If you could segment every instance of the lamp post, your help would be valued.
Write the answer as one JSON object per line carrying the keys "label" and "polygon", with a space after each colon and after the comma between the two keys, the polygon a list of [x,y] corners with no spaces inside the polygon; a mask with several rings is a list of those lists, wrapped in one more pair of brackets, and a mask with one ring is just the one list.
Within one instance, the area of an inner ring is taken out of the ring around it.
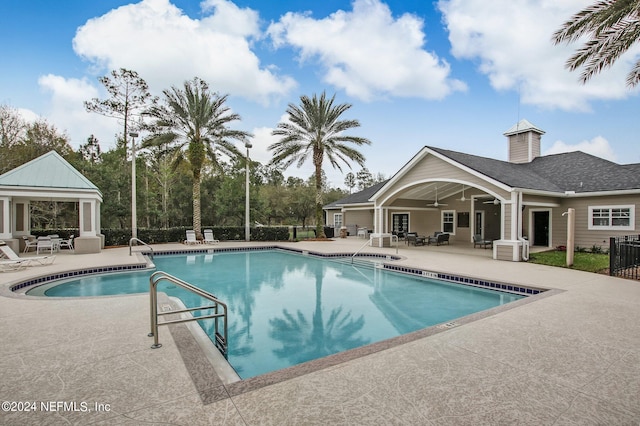
{"label": "lamp post", "polygon": [[130,132],[129,134],[132,138],[132,180],[131,178],[132,205],[131,209],[132,215],[131,221],[132,225],[132,238],[137,238],[137,225],[136,194],[136,151],[135,138],[139,136],[137,132]]}
{"label": "lamp post", "polygon": [[249,141],[245,142],[246,152],[246,165],[245,169],[246,175],[245,188],[246,192],[245,197],[246,197],[245,204],[245,241],[250,241],[250,204],[249,181],[249,149],[252,148],[252,144]]}

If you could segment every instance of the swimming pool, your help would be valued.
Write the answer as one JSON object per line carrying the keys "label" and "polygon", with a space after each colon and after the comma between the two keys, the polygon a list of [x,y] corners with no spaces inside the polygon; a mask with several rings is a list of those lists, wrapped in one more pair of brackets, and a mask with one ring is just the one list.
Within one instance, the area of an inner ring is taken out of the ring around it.
{"label": "swimming pool", "polygon": [[[156,256],[154,262],[157,268],[214,294],[229,306],[229,362],[243,379],[401,335],[517,300],[525,296],[456,284],[368,267],[364,267],[275,250],[261,251],[209,253],[182,255]],[[68,297],[147,292],[151,271],[85,277],[38,290],[48,296]],[[201,306],[204,302],[197,296],[163,281],[158,289],[178,298],[188,307]],[[214,321],[199,321],[209,335]]]}

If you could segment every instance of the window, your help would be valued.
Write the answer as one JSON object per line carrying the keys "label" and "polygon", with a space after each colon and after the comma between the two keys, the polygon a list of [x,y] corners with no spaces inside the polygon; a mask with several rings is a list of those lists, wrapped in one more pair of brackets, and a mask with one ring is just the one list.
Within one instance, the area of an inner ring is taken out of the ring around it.
{"label": "window", "polygon": [[631,205],[624,205],[620,206],[589,206],[589,218],[588,229],[593,230],[635,230],[635,206]]}
{"label": "window", "polygon": [[457,214],[457,227],[466,228],[468,228],[470,223],[470,213],[468,212],[461,212]]}
{"label": "window", "polygon": [[340,228],[342,227],[343,219],[343,214],[341,213],[335,213],[334,216],[334,227],[336,228]]}
{"label": "window", "polygon": [[454,234],[455,234],[455,211],[442,211],[442,231],[447,233]]}

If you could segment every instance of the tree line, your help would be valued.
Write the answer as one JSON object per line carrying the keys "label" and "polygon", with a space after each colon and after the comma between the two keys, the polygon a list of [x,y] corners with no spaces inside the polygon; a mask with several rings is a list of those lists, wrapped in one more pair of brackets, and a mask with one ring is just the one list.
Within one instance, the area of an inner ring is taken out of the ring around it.
{"label": "tree line", "polygon": [[[245,174],[247,158],[235,143],[250,144],[252,134],[232,128],[232,123],[241,119],[226,106],[227,97],[211,90],[206,82],[196,78],[164,91],[162,100],[150,95],[145,81],[134,71],[121,69],[99,79],[109,94],[107,99],[93,99],[85,102],[86,110],[117,119],[123,127],[113,148],[103,151],[98,140],[92,134],[76,151],[71,147],[68,135],[43,119],[30,123],[22,119],[19,111],[0,104],[0,175],[45,153],[55,150],[102,191],[101,228],[128,229],[131,225],[131,163],[135,147],[137,228],[165,228],[189,226],[200,232],[202,226],[243,226],[245,215]],[[301,96],[301,105],[288,104],[289,121],[279,124],[273,133],[281,138],[269,148],[275,155],[268,165],[249,160],[251,224],[316,226],[316,235],[323,236],[322,205],[347,196],[347,191],[329,186],[323,168],[323,159],[338,169],[353,162],[363,166],[357,177],[352,173],[346,174],[345,183],[349,193],[356,186],[361,189],[385,178],[380,174],[375,177],[364,167],[364,156],[353,147],[371,143],[366,139],[345,134],[347,130],[359,126],[358,120],[344,120],[340,116],[350,108],[350,104],[335,104],[335,98],[322,95]],[[34,201],[32,205],[32,228],[73,228],[77,225],[77,206],[73,203]],[[309,160],[313,162],[315,172],[307,180],[283,175],[286,168],[293,164],[299,166]]]}

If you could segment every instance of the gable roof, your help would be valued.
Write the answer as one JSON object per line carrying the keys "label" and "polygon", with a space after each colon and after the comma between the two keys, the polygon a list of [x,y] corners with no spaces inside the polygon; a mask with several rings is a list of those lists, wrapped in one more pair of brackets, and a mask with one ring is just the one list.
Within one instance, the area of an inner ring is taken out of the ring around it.
{"label": "gable roof", "polygon": [[531,163],[515,163],[448,150],[436,147],[425,146],[422,152],[413,157],[404,167],[389,180],[377,184],[328,205],[324,208],[335,208],[343,205],[368,203],[383,186],[397,177],[404,169],[408,168],[425,153],[434,153],[447,158],[453,162],[479,173],[487,178],[511,188],[555,193],[564,195],[571,192],[587,194],[604,193],[611,191],[640,191],[640,163],[634,164],[622,165],[579,151],[536,157]]}
{"label": "gable roof", "polygon": [[385,180],[369,187],[361,191],[355,193],[326,205],[323,207],[329,209],[351,204],[356,204],[367,203],[372,196],[389,181]]}
{"label": "gable roof", "polygon": [[640,189],[640,164],[622,166],[604,159],[579,151],[537,157],[530,163],[513,163],[432,147],[426,147],[493,179],[515,188],[564,193],[568,191],[579,193]]}
{"label": "gable roof", "polygon": [[90,190],[100,192],[96,186],[78,171],[55,151],[51,151],[10,171],[0,175],[0,186],[6,187],[72,189]]}

